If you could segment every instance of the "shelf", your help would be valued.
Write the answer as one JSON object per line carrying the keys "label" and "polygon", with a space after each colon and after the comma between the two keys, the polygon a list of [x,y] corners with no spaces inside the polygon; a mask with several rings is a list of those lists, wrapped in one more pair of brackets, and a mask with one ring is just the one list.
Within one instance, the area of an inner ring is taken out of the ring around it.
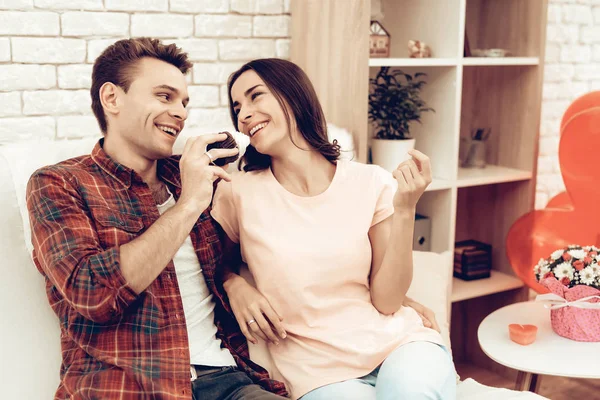
{"label": "shelf", "polygon": [[369,58],[369,67],[383,67],[387,66],[392,67],[415,67],[438,66],[458,66],[458,59],[454,58]]}
{"label": "shelf", "polygon": [[524,283],[518,278],[492,269],[490,278],[481,279],[470,281],[466,281],[453,277],[451,301],[452,303],[497,293],[520,288],[524,286]]}
{"label": "shelf", "polygon": [[457,184],[456,185],[458,188],[491,184],[512,182],[528,180],[532,178],[532,172],[494,165],[488,165],[484,168],[459,168]]}
{"label": "shelf", "polygon": [[539,57],[466,57],[461,60],[462,65],[469,66],[525,66],[529,65],[531,66],[535,66],[539,65]]}
{"label": "shelf", "polygon": [[448,67],[460,65],[471,66],[535,66],[539,65],[539,57],[467,57],[462,59],[450,58],[369,58],[369,67],[417,67],[440,66],[444,66]]}
{"label": "shelf", "polygon": [[427,187],[426,191],[431,191],[444,190],[449,189],[455,186],[453,182],[449,180],[440,179],[436,178],[433,178],[432,183]]}

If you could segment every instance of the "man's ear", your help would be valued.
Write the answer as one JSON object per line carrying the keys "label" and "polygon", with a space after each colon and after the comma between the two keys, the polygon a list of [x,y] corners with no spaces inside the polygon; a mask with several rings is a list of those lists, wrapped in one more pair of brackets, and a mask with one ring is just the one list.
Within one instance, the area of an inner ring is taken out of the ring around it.
{"label": "man's ear", "polygon": [[121,105],[120,96],[122,91],[119,87],[114,84],[110,82],[105,82],[101,87],[99,91],[99,98],[105,112],[110,114],[115,115],[119,114]]}

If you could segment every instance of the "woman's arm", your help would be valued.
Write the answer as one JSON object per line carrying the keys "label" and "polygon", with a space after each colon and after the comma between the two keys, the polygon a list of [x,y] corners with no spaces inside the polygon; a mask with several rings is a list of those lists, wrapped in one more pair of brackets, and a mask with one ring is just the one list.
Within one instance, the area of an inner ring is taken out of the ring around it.
{"label": "woman's arm", "polygon": [[223,246],[225,261],[224,259],[223,286],[229,299],[231,307],[242,332],[250,342],[257,344],[255,336],[278,344],[280,339],[285,339],[286,333],[281,323],[282,319],[263,295],[244,278],[237,273],[241,262],[240,246],[224,234]]}
{"label": "woman's arm", "polygon": [[394,214],[385,220],[371,227],[369,234],[373,254],[370,280],[371,288],[371,298],[374,306],[383,314],[394,314],[402,305],[412,280],[413,268],[412,249],[414,225],[414,218],[417,202],[431,181],[431,170],[429,158],[416,150],[408,152],[413,158],[400,164],[393,174],[398,183],[398,188],[394,197]]}

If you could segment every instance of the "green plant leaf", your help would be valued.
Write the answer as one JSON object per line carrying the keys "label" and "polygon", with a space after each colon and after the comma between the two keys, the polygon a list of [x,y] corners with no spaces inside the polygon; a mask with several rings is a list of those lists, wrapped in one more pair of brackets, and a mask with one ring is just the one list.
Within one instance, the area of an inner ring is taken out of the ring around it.
{"label": "green plant leaf", "polygon": [[410,123],[414,121],[421,123],[421,116],[423,112],[435,111],[420,98],[420,93],[427,81],[419,79],[428,75],[420,72],[413,75],[405,73],[400,70],[390,70],[390,67],[382,67],[374,78],[369,79],[370,86],[368,97],[369,101],[368,120],[374,127],[375,137],[382,139],[405,139],[410,138]]}

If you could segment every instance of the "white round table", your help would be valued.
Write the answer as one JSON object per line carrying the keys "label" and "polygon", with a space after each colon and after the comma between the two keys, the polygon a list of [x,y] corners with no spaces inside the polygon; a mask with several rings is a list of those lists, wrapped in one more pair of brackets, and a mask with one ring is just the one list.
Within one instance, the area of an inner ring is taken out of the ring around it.
{"label": "white round table", "polygon": [[[550,315],[550,310],[545,308],[543,304],[531,301],[512,304],[504,307],[493,312],[483,320],[478,329],[478,340],[483,352],[493,360],[505,366],[519,371],[516,388],[522,391],[525,381],[530,380],[529,391],[537,392],[539,385],[538,375],[548,375],[568,377],[600,379],[600,342],[580,342],[564,338],[556,334],[551,328]],[[537,325],[538,330],[535,342],[525,346],[516,343],[510,340],[509,335],[508,325],[513,323]]]}

